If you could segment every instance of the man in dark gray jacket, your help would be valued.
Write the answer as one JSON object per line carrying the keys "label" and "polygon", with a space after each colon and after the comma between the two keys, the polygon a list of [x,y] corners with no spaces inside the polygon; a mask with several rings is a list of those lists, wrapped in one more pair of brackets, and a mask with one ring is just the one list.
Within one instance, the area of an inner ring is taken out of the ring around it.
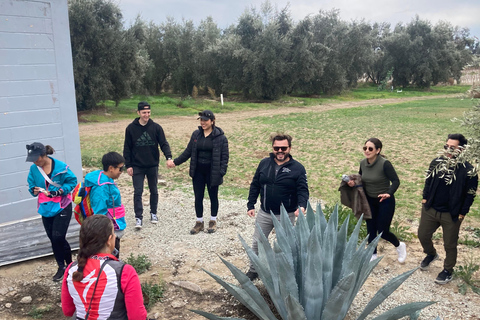
{"label": "man in dark gray jacket", "polygon": [[418,230],[418,237],[427,256],[421,261],[420,270],[427,270],[431,263],[439,258],[432,241],[433,234],[441,225],[443,233],[444,246],[446,254],[443,271],[439,273],[435,281],[439,284],[445,284],[452,280],[453,269],[456,263],[458,238],[460,226],[474,200],[478,184],[478,176],[474,167],[464,159],[463,152],[468,140],[461,134],[449,134],[445,146],[445,156],[434,159],[431,163],[428,171],[423,192],[421,220]]}
{"label": "man in dark gray jacket", "polygon": [[[251,217],[255,217],[255,206],[259,194],[261,204],[256,219],[264,234],[267,238],[274,227],[270,211],[274,213],[276,218],[280,221],[280,208],[282,203],[289,215],[290,221],[294,224],[295,218],[299,213],[299,207],[305,212],[309,195],[306,171],[303,165],[294,159],[290,154],[292,137],[285,134],[277,134],[271,137],[273,151],[270,156],[262,160],[259,165],[250,186],[247,208],[248,208],[247,214]],[[260,234],[257,228],[255,228],[253,239],[252,249],[258,255],[258,241]],[[250,280],[255,280],[258,276],[251,262],[250,269],[247,274]]]}

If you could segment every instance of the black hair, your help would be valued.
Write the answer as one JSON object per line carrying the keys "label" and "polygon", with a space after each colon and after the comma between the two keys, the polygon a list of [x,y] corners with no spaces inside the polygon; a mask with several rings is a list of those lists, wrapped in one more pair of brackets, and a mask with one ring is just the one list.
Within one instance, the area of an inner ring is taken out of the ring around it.
{"label": "black hair", "polygon": [[123,156],[116,152],[110,152],[104,155],[103,154],[102,161],[103,169],[106,173],[107,172],[110,166],[116,167],[120,164],[125,163],[125,160]]}
{"label": "black hair", "polygon": [[447,142],[450,138],[450,140],[455,140],[459,141],[459,146],[463,146],[467,144],[468,142],[464,135],[457,133],[453,134],[449,134],[446,140]]}
{"label": "black hair", "polygon": [[87,262],[88,257],[99,253],[105,246],[109,238],[112,234],[113,224],[107,216],[99,214],[90,216],[84,220],[80,229],[79,237],[80,247],[77,258],[78,268],[73,274],[72,277],[73,281],[81,281],[83,278],[83,270]]}
{"label": "black hair", "polygon": [[276,133],[277,134],[273,134],[270,139],[271,139],[272,145],[273,145],[275,141],[280,141],[287,140],[288,142],[288,146],[291,147],[292,138],[290,135],[286,134]]}

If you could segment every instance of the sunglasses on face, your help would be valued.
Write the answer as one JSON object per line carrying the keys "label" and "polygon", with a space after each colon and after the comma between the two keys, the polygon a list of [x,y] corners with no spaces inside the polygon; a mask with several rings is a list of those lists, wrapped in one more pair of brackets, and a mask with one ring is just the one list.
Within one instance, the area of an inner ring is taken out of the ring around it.
{"label": "sunglasses on face", "polygon": [[453,151],[457,148],[454,146],[450,146],[447,144],[445,144],[444,147],[445,150]]}
{"label": "sunglasses on face", "polygon": [[363,149],[365,151],[367,151],[368,148],[368,151],[372,152],[374,149],[375,148],[371,147],[364,146]]}
{"label": "sunglasses on face", "polygon": [[125,165],[124,165],[120,167],[116,167],[118,168],[120,172],[123,172],[124,168],[125,170]]}
{"label": "sunglasses on face", "polygon": [[279,146],[275,146],[273,147],[274,151],[278,151],[280,150],[284,152],[287,151],[288,147],[284,146],[278,147]]}

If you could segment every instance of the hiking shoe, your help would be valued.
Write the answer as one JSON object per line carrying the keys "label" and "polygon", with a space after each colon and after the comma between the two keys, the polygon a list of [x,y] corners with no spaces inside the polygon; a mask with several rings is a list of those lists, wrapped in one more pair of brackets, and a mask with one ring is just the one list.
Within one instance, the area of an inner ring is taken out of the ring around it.
{"label": "hiking shoe", "polygon": [[378,257],[378,255],[377,254],[373,254],[370,259],[370,261],[373,261],[377,259]]}
{"label": "hiking shoe", "polygon": [[138,218],[136,218],[136,223],[135,228],[138,230],[142,228],[142,219]]}
{"label": "hiking shoe", "polygon": [[435,280],[435,283],[440,284],[445,284],[449,282],[453,279],[452,275],[453,274],[445,269],[441,272],[440,272]]}
{"label": "hiking shoe", "polygon": [[158,219],[156,214],[152,213],[151,214],[151,223],[156,224],[158,223]]}
{"label": "hiking shoe", "polygon": [[217,220],[210,220],[209,224],[208,229],[207,228],[208,233],[213,233],[217,230],[216,221]]}
{"label": "hiking shoe", "polygon": [[406,245],[404,242],[400,242],[399,246],[396,248],[398,255],[398,262],[400,263],[404,263],[406,259],[407,256]]}
{"label": "hiking shoe", "polygon": [[195,235],[193,234],[197,234],[201,231],[204,231],[204,222],[197,221],[194,227],[191,229],[190,234]]}
{"label": "hiking shoe", "polygon": [[420,269],[424,271],[428,269],[431,263],[439,258],[438,254],[437,253],[434,255],[428,255],[424,258],[422,262],[421,261]]}
{"label": "hiking shoe", "polygon": [[253,281],[257,279],[258,277],[258,273],[250,271],[249,270],[246,274],[246,276],[251,280],[249,281]]}
{"label": "hiking shoe", "polygon": [[64,267],[59,267],[56,273],[53,277],[52,280],[56,282],[61,281],[63,279],[66,268]]}

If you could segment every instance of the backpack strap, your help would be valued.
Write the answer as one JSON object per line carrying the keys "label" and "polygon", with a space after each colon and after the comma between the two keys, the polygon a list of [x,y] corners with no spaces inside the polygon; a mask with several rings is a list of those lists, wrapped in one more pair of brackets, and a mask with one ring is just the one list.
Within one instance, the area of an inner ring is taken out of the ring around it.
{"label": "backpack strap", "polygon": [[52,181],[44,171],[42,167],[38,166],[37,167],[39,171],[45,179],[46,180],[52,185],[58,188],[62,188],[60,187],[62,186]]}

